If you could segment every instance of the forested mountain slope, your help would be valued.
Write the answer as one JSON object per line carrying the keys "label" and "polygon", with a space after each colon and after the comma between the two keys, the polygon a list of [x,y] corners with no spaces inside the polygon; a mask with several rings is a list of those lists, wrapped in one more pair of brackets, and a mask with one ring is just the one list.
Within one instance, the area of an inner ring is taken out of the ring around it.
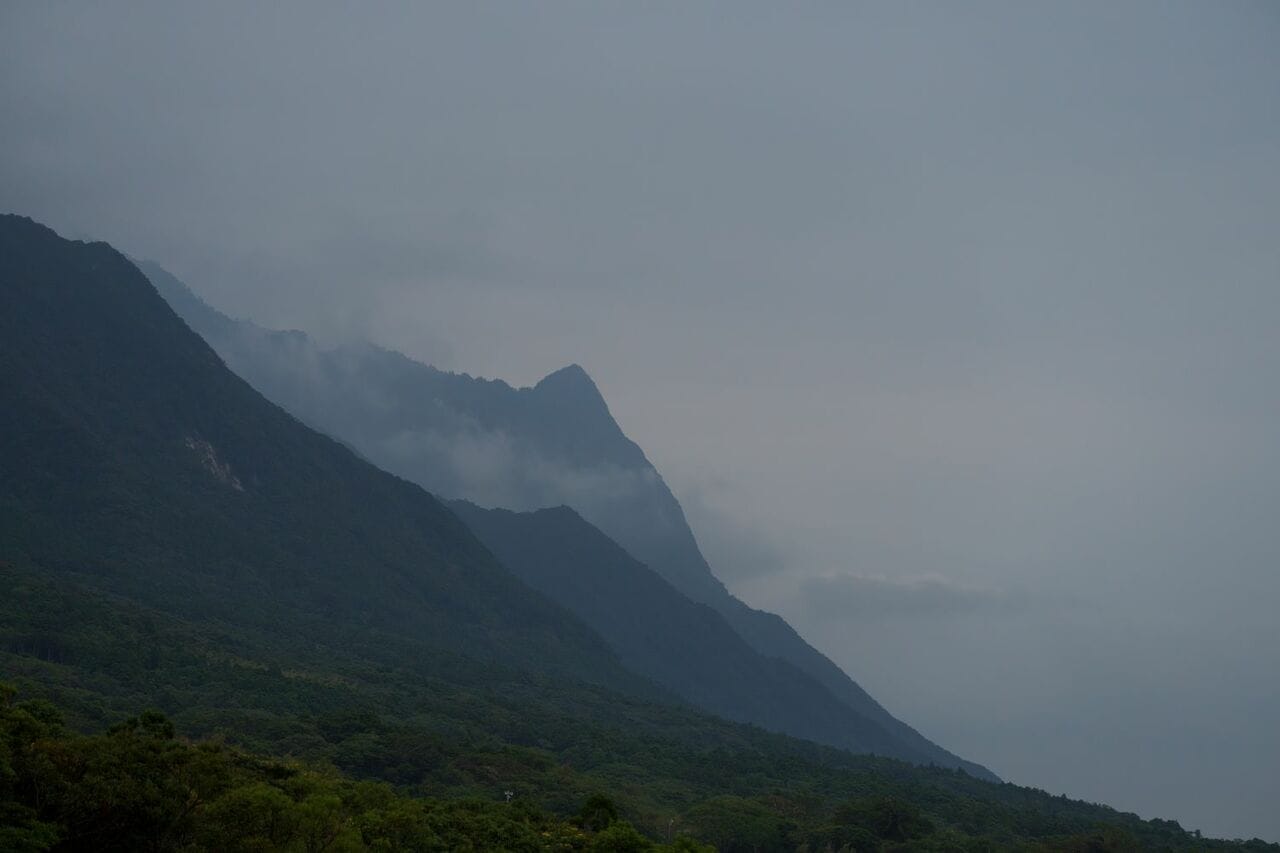
{"label": "forested mountain slope", "polygon": [[737,635],[716,610],[688,599],[566,506],[522,513],[501,509],[486,510],[461,500],[448,503],[497,557],[525,582],[571,610],[609,642],[629,668],[656,681],[696,705],[730,719],[758,724],[768,729],[860,751],[927,763],[926,757],[894,739],[881,725],[862,717],[834,698],[820,683],[784,660],[764,657]]}
{"label": "forested mountain slope", "polygon": [[[897,744],[894,754],[995,779],[987,769],[952,755],[891,715],[833,662],[804,641],[780,616],[749,607],[729,593],[705,561],[678,502],[640,448],[623,433],[591,379],[577,364],[561,369],[530,388],[513,388],[504,382],[445,372],[373,346],[321,347],[301,332],[268,331],[246,321],[232,320],[206,305],[178,280],[153,263],[139,265],[174,308],[249,383],[303,421],[349,444],[375,463],[445,497],[466,499],[483,506],[527,510],[566,504],[692,600],[712,606],[761,656],[784,660],[820,683],[859,718],[872,722]],[[813,728],[806,736],[846,745],[857,732],[829,741],[821,728]],[[745,719],[749,709],[745,705],[729,715]]]}
{"label": "forested mountain slope", "polygon": [[134,265],[107,244],[70,242],[26,219],[5,215],[0,226],[0,558],[29,560],[51,572],[72,572],[94,578],[102,587],[190,615],[272,627],[331,642],[343,635],[388,636],[484,661],[491,661],[639,690],[650,689],[624,670],[601,640],[575,617],[524,586],[497,562],[454,515],[420,487],[383,472],[271,404],[223,365],[216,353],[178,318]]}
{"label": "forested mountain slope", "polygon": [[[724,850],[864,849],[1169,850],[1229,849],[1176,826],[945,769],[850,753],[695,712],[628,671],[586,625],[509,574],[452,513],[417,487],[380,472],[260,398],[179,322],[129,263],[105,244],[72,243],[23,218],[0,217],[0,645],[0,699],[0,850],[473,849],[639,850],[682,832]],[[648,837],[602,830],[600,793]]]}
{"label": "forested mountain slope", "polygon": [[[269,630],[181,617],[103,592],[89,579],[0,560],[0,670],[19,690],[15,698],[0,683],[0,752],[7,762],[0,778],[0,849],[44,850],[61,827],[67,833],[54,851],[265,849],[252,839],[314,828],[344,839],[338,850],[405,849],[642,850],[648,841],[613,848],[592,833],[557,833],[598,794],[615,801],[618,814],[658,841],[684,834],[724,851],[913,850],[1121,851],[1154,850],[1280,850],[1280,846],[1206,840],[1170,821],[1155,821],[1009,784],[992,784],[954,771],[847,753],[666,705],[654,705],[591,685],[551,680],[504,668],[466,668],[440,675],[434,664],[406,653],[389,662],[370,658],[360,644],[318,645]],[[180,736],[206,739],[199,746],[169,739],[163,719],[139,712],[155,707],[172,719]],[[263,756],[238,756],[228,743]],[[85,739],[74,732],[110,732]]]}

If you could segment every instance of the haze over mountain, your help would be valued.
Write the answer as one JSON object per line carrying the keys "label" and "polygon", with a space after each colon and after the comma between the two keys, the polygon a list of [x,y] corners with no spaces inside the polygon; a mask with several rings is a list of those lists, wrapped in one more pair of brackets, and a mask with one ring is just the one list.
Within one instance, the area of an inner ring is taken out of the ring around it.
{"label": "haze over mountain", "polygon": [[[462,511],[495,538],[484,540],[516,572],[600,630],[620,627],[616,608],[639,607],[630,620],[649,623],[649,640],[663,632],[653,620],[675,610],[689,614],[686,641],[709,630],[737,663],[770,673],[745,691],[721,668],[718,679],[692,679],[690,672],[648,666],[639,670],[710,710],[830,744],[965,769],[984,778],[995,778],[988,770],[949,753],[898,720],[775,614],[752,609],[731,595],[707,565],[677,501],[639,447],[624,435],[590,377],[578,364],[561,369],[530,388],[515,389],[503,382],[444,372],[371,345],[324,349],[300,331],[271,331],[221,315],[153,262],[139,265],[174,308],[241,377],[303,421],[345,442],[375,463],[441,495],[522,511],[567,504],[627,550],[612,549],[588,528],[551,513],[525,518]],[[580,597],[596,571],[626,573],[634,584],[630,594],[615,590],[599,599],[611,605],[596,612]],[[684,595],[717,611],[725,622],[707,625],[667,591],[643,580],[644,566],[657,572]],[[560,552],[545,550],[558,536],[538,528],[541,521],[584,540],[562,543]],[[763,659],[747,662],[736,645],[739,637]],[[771,660],[784,661],[798,671],[782,672]],[[593,561],[581,566],[571,558],[590,553]],[[616,649],[636,653],[637,645],[625,642]],[[519,531],[543,544],[521,543]]]}
{"label": "haze over mountain", "polygon": [[764,655],[746,643],[713,608],[690,601],[566,506],[519,514],[505,509],[485,509],[456,500],[449,504],[506,566],[534,588],[570,609],[604,637],[631,669],[667,687],[694,704],[725,717],[860,752],[888,755],[917,763],[962,767],[980,778],[995,779],[987,770],[943,752],[918,736],[901,737],[902,725],[867,717],[841,702],[814,678],[789,661]]}
{"label": "haze over mountain", "polygon": [[628,673],[586,625],[515,580],[457,518],[426,491],[376,468],[336,442],[303,426],[226,369],[214,351],[188,329],[129,261],[105,243],[71,243],[32,221],[6,214],[0,221],[0,376],[5,404],[0,412],[0,539],[9,557],[87,577],[108,590],[180,613],[299,635],[327,645],[344,642],[392,650],[405,641],[471,658],[565,675],[658,695]]}
{"label": "haze over mountain", "polygon": [[[71,242],[26,218],[3,214],[0,220],[0,596],[0,658],[6,677],[0,697],[0,845],[22,850],[430,849],[698,850],[702,839],[726,851],[929,846],[1060,850],[1241,849],[1180,827],[948,769],[851,754],[696,713],[621,663],[592,628],[510,574],[450,510],[420,488],[384,472],[274,406],[233,373],[168,307],[133,264],[107,244]],[[706,657],[685,653],[690,678],[707,677],[719,661],[746,680],[798,675],[780,660],[772,675],[709,607],[690,602],[568,509],[522,514],[458,505],[533,584],[576,586],[570,605],[601,625],[635,670],[672,673],[680,650],[657,645],[636,614],[708,644]],[[685,692],[717,687],[685,682]],[[1243,849],[1275,850],[1258,840]]]}
{"label": "haze over mountain", "polygon": [[424,363],[530,386],[563,365],[581,363],[681,504],[708,562],[736,598],[780,615],[892,711],[959,755],[980,757],[1007,779],[1154,815],[1174,814],[1206,832],[1280,837],[1272,790],[1280,757],[1280,663],[1280,526],[1280,394],[1280,287],[1279,17],[1274,2],[1015,3],[705,4],[381,4],[374,10],[308,2],[186,4],[140,0],[121,4],[0,3],[0,207],[159,262],[227,313],[326,342],[369,341]]}

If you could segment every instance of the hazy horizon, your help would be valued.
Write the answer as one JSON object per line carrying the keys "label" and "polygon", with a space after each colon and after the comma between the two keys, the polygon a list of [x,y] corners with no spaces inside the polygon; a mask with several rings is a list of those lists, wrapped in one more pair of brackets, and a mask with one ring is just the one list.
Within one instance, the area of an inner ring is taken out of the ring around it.
{"label": "hazy horizon", "polygon": [[1280,501],[1280,96],[1280,12],[1270,4],[871,5],[785,9],[755,4],[392,8],[354,17],[331,5],[176,7],[136,2],[125,9],[13,4],[0,11],[0,207],[162,264],[225,313],[334,340],[367,339],[440,367],[527,384],[572,361],[592,374],[622,427],[646,452],[678,495],[716,573],[749,604],[779,612],[895,714],[938,743],[1010,780],[1228,836],[1280,838],[1272,802],[1280,763],[1280,536],[1274,520]]}

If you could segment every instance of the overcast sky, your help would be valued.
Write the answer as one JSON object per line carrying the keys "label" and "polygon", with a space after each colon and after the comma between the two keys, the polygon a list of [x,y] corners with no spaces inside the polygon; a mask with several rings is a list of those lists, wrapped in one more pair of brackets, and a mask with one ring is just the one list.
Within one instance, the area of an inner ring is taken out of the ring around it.
{"label": "overcast sky", "polygon": [[3,3],[0,17],[0,207],[161,262],[220,309],[270,325],[377,341],[440,366],[525,384],[568,362],[582,363],[683,501],[717,571],[746,600],[782,613],[900,717],[1009,780],[1178,821],[1220,836],[1280,835],[1280,351],[1280,5],[1241,3],[544,4],[368,5]]}

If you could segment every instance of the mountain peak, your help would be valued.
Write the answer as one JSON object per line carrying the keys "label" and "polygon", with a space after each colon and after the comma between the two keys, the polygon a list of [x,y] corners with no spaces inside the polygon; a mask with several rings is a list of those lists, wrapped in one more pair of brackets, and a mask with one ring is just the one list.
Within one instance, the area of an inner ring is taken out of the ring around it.
{"label": "mountain peak", "polygon": [[573,363],[547,375],[532,388],[533,399],[540,401],[539,405],[552,407],[557,410],[572,412],[576,417],[589,419],[598,428],[602,428],[609,432],[620,431],[609,412],[607,404],[598,387],[587,372],[579,364]]}
{"label": "mountain peak", "polygon": [[582,393],[586,392],[600,397],[598,388],[587,372],[578,363],[572,363],[547,375],[534,386],[535,390]]}

